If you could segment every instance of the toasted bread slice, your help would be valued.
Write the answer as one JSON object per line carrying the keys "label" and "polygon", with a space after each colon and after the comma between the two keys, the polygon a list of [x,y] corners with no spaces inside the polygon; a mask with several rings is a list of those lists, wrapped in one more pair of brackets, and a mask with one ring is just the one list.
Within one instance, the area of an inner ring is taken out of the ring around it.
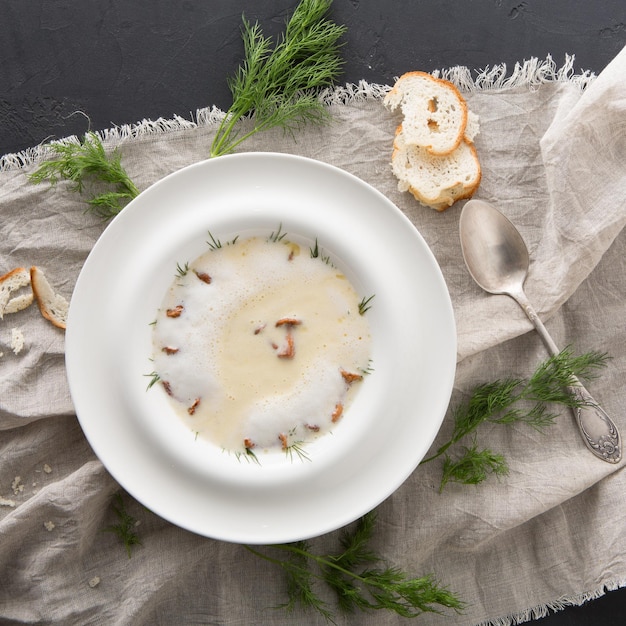
{"label": "toasted bread slice", "polygon": [[30,305],[33,301],[32,294],[21,294],[12,298],[13,292],[17,291],[29,285],[31,280],[29,271],[26,268],[18,267],[0,277],[0,319],[3,319],[4,315],[10,313],[14,313],[23,309]]}
{"label": "toasted bread slice", "polygon": [[40,268],[33,266],[30,270],[31,284],[34,295],[42,315],[53,324],[59,328],[66,329],[67,316],[69,307],[68,301],[62,296],[54,291]]}
{"label": "toasted bread slice", "polygon": [[399,181],[398,188],[402,191],[409,191],[420,203],[441,212],[458,200],[471,197],[480,184],[482,172],[474,145],[464,139],[453,153],[443,156],[432,155],[426,149],[407,144],[401,124],[396,131],[392,156],[392,171]]}
{"label": "toasted bread slice", "polygon": [[403,74],[384,98],[384,105],[392,111],[400,107],[403,117],[404,138],[406,145],[421,147],[431,154],[440,156],[450,154],[460,145],[465,135],[468,118],[467,104],[457,88],[451,83],[423,72],[416,71]]}

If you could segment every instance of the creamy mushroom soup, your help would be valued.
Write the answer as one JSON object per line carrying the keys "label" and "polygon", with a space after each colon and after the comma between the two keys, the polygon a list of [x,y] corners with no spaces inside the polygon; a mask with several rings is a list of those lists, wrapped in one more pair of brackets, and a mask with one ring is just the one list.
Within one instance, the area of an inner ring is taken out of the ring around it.
{"label": "creamy mushroom soup", "polygon": [[370,355],[370,330],[364,310],[364,298],[359,296],[345,275],[319,255],[313,256],[311,250],[278,238],[255,237],[215,246],[191,263],[179,268],[159,310],[153,332],[155,376],[175,410],[197,437],[205,438],[230,451],[256,454],[263,449],[301,450],[300,446],[328,432],[338,425],[368,370]]}

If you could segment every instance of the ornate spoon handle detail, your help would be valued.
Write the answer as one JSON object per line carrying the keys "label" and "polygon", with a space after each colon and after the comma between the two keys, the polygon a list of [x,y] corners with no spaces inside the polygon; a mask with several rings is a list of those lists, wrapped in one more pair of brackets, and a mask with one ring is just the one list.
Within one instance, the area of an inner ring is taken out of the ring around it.
{"label": "ornate spoon handle detail", "polygon": [[[610,463],[618,463],[621,459],[621,445],[620,438],[617,428],[611,419],[579,381],[573,376],[572,384],[565,389],[583,405],[572,408],[575,419],[585,443],[591,452],[600,459]],[[536,329],[552,356],[558,354],[559,350],[540,319],[528,301],[522,290],[508,293],[522,308]]]}
{"label": "ornate spoon handle detail", "polygon": [[572,409],[584,440],[589,449],[598,457],[612,463],[618,463],[621,459],[621,453],[620,438],[617,429],[607,414],[595,401],[589,392],[576,380],[576,384],[567,387],[567,391],[584,404]]}

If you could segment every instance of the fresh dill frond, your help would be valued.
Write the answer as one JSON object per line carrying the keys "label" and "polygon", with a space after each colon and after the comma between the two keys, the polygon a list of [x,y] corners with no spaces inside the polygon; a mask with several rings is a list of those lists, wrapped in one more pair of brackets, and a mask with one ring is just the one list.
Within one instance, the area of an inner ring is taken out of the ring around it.
{"label": "fresh dill frond", "polygon": [[287,233],[282,231],[282,223],[279,223],[279,225],[278,230],[274,232],[274,230],[268,237],[268,242],[272,242],[275,243],[279,242],[286,237]]}
{"label": "fresh dill frond", "polygon": [[115,503],[112,504],[112,508],[119,520],[119,523],[104,528],[101,532],[110,532],[116,535],[122,542],[130,559],[133,546],[142,544],[136,532],[137,524],[137,520],[127,513],[123,499],[119,492],[114,497]]}
{"label": "fresh dill frond", "polygon": [[375,296],[376,295],[372,295],[368,297],[364,297],[361,301],[358,306],[359,313],[360,315],[364,315],[371,307],[371,302]]}
{"label": "fresh dill frond", "polygon": [[483,482],[488,475],[507,476],[509,471],[508,466],[503,455],[495,453],[488,449],[479,450],[475,442],[471,447],[463,447],[461,456],[454,460],[446,454],[444,458],[442,477],[440,487],[440,493],[449,481],[465,484],[477,484]]}
{"label": "fresh dill frond", "polygon": [[87,132],[80,142],[54,142],[49,145],[49,150],[55,158],[45,161],[29,177],[30,181],[37,184],[46,181],[53,185],[62,180],[68,181],[70,191],[82,193],[86,188],[103,184],[113,189],[92,195],[88,202],[93,211],[101,217],[108,219],[119,213],[128,202],[139,195],[139,191],[121,164],[121,155],[117,148],[108,154],[105,149],[99,136],[93,132]]}
{"label": "fresh dill frond", "polygon": [[277,606],[291,612],[298,607],[312,609],[318,612],[329,622],[334,623],[332,611],[327,602],[322,599],[316,591],[315,586],[316,577],[309,565],[309,559],[308,555],[311,551],[311,545],[306,541],[298,541],[288,545],[294,546],[294,550],[288,551],[285,561],[275,561],[283,567],[286,576],[288,601]]}
{"label": "fresh dill frond", "polygon": [[575,357],[569,347],[550,357],[539,365],[529,379],[513,378],[502,379],[476,386],[466,401],[456,406],[452,411],[454,426],[450,439],[438,448],[435,453],[420,462],[426,463],[446,454],[441,488],[448,482],[478,483],[493,474],[506,475],[506,463],[503,457],[488,450],[478,451],[476,445],[463,448],[463,453],[457,461],[453,461],[446,453],[449,448],[477,430],[480,425],[486,422],[505,425],[526,424],[541,432],[554,423],[557,414],[549,408],[552,404],[573,407],[586,405],[585,401],[567,391],[567,386],[572,385],[574,376],[584,380],[598,376],[600,368],[605,367],[609,358],[607,354],[593,351]]}
{"label": "fresh dill frond", "polygon": [[[241,142],[257,132],[277,127],[290,134],[306,123],[322,124],[328,120],[329,114],[319,97],[319,91],[333,85],[340,72],[343,63],[339,55],[339,39],[347,30],[326,18],[333,0],[301,0],[287,23],[284,33],[278,37],[276,43],[264,35],[258,23],[252,24],[243,17],[242,36],[244,47],[244,61],[228,84],[232,97],[232,103],[218,128],[212,144],[210,157],[231,153]],[[251,117],[253,128],[243,133],[236,125],[244,117]]]}
{"label": "fresh dill frond", "polygon": [[606,353],[591,351],[578,356],[574,355],[570,346],[543,362],[530,379],[526,392],[527,398],[541,402],[550,402],[572,407],[582,406],[586,403],[578,397],[568,392],[567,387],[572,384],[574,377],[587,381],[597,378],[600,370],[606,366],[610,358]]}
{"label": "fresh dill frond", "polygon": [[345,612],[352,612],[356,609],[367,611],[374,610],[390,610],[404,617],[415,617],[425,612],[443,613],[443,608],[461,612],[465,605],[455,594],[439,585],[432,576],[412,577],[397,567],[385,565],[383,559],[372,550],[369,544],[374,532],[376,521],[376,513],[370,512],[357,521],[352,530],[345,530],[340,537],[341,552],[335,554],[319,555],[313,552],[309,543],[301,541],[289,544],[280,544],[266,547],[275,552],[281,552],[286,555],[284,559],[275,557],[250,546],[246,546],[249,551],[264,559],[281,567],[287,578],[288,602],[280,606],[290,609],[297,607],[316,610],[329,622],[334,623],[335,615],[330,605],[321,598],[316,583],[323,582],[336,593],[338,609]]}
{"label": "fresh dill frond", "polygon": [[144,374],[145,377],[149,377],[151,379],[150,380],[147,386],[146,391],[148,390],[161,380],[161,378],[159,374],[155,371],[152,372],[148,374]]}

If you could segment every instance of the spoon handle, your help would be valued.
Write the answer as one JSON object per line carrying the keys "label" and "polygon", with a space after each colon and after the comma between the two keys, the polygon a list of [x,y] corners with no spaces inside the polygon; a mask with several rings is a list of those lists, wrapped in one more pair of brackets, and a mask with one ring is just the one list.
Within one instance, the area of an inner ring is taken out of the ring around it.
{"label": "spoon handle", "polygon": [[584,404],[571,408],[585,442],[589,449],[598,457],[610,463],[618,463],[621,459],[621,448],[619,434],[615,425],[606,413],[596,402],[591,395],[578,380],[574,379],[573,384],[567,387],[567,391]]}
{"label": "spoon handle", "polygon": [[[614,423],[577,378],[573,377],[572,384],[565,389],[583,405],[571,408],[584,441],[587,446],[594,455],[603,460],[610,463],[618,463],[621,459],[621,446],[619,433]],[[544,325],[536,313],[523,292],[509,294],[521,307],[534,326],[551,354],[555,355],[560,352]]]}

